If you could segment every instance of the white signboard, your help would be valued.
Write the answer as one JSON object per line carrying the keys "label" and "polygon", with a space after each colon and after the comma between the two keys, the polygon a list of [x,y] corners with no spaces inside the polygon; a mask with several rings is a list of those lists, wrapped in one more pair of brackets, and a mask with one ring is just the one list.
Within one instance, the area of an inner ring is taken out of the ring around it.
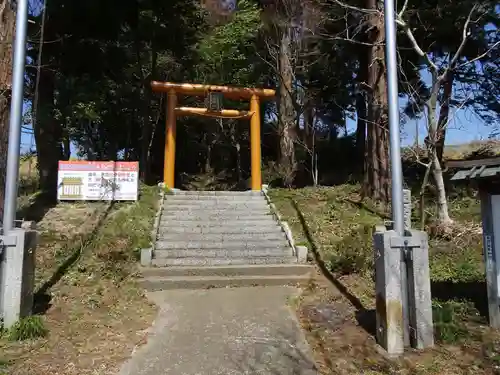
{"label": "white signboard", "polygon": [[58,191],[57,195],[59,201],[96,201],[105,200],[134,201],[138,200],[139,172],[138,162],[88,161],[59,161],[58,172]]}

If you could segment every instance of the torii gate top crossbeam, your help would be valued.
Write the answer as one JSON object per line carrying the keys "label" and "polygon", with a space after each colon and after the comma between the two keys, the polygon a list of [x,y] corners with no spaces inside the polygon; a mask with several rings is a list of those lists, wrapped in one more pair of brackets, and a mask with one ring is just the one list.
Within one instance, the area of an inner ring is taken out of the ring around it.
{"label": "torii gate top crossbeam", "polygon": [[238,87],[221,86],[213,85],[191,84],[183,84],[153,81],[151,85],[153,92],[167,92],[174,91],[180,94],[196,96],[206,96],[210,91],[222,93],[226,98],[239,100],[240,99],[250,99],[255,96],[265,99],[273,99],[275,96],[275,90],[271,89],[244,88]]}

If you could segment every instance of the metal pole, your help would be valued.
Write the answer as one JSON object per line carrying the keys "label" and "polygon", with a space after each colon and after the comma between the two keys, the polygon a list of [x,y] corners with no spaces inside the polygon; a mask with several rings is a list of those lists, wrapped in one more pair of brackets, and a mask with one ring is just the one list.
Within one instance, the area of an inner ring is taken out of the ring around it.
{"label": "metal pole", "polygon": [[16,26],[14,48],[13,70],[12,79],[12,92],[11,107],[9,127],[9,134],[7,162],[3,224],[3,229],[5,234],[14,228],[14,223],[16,216],[16,210],[18,183],[20,144],[23,109],[23,100],[26,45],[27,24],[28,10],[28,0],[18,0],[16,14]]}
{"label": "metal pole", "polygon": [[390,143],[391,168],[392,188],[392,216],[394,223],[394,229],[398,234],[403,235],[404,231],[403,187],[402,168],[400,146],[400,134],[398,92],[398,81],[396,51],[397,40],[396,40],[394,0],[385,0],[385,21],[386,43],[386,60],[387,72],[388,94],[389,127]]}
{"label": "metal pole", "polygon": [[[389,126],[392,186],[392,217],[394,224],[394,229],[400,236],[404,235],[404,218],[403,185],[401,155],[398,92],[398,70],[396,52],[397,44],[395,14],[395,0],[384,0],[385,25],[386,41],[386,63],[387,73],[388,95]],[[407,268],[405,251],[403,248],[401,256],[401,277],[403,313],[403,329],[405,346],[410,345],[409,309],[407,275]]]}

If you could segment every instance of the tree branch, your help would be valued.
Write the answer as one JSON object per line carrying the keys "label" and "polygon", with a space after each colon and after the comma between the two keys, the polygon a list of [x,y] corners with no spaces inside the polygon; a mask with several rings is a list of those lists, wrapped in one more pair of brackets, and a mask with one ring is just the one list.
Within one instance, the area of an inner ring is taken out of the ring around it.
{"label": "tree branch", "polygon": [[417,53],[420,56],[424,58],[429,68],[437,72],[438,68],[436,64],[430,59],[429,55],[422,50],[415,38],[408,24],[404,21],[402,17],[402,13],[399,13],[396,19],[396,22],[405,32],[411,43],[413,48]]}
{"label": "tree branch", "polygon": [[477,61],[481,59],[486,56],[498,46],[500,45],[500,41],[497,41],[496,43],[485,52],[474,58],[458,66],[457,69],[460,69]]}
{"label": "tree branch", "polygon": [[378,13],[379,11],[375,9],[370,9],[358,7],[346,4],[338,0],[330,0],[332,1],[338,5],[344,8],[355,11],[362,12],[360,13],[373,14]]}
{"label": "tree branch", "polygon": [[472,15],[474,12],[476,8],[476,4],[474,4],[469,13],[466,21],[464,24],[462,35],[462,41],[455,54],[451,60],[449,66],[447,70],[452,70],[454,66],[459,58],[465,46],[467,41],[470,34],[468,30]]}

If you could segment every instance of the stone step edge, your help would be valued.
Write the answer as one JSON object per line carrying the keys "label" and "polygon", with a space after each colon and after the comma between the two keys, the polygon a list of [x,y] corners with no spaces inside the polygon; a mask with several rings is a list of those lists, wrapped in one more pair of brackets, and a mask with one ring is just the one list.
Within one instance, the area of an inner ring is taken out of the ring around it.
{"label": "stone step edge", "polygon": [[178,277],[150,277],[139,280],[139,284],[149,291],[155,291],[173,289],[203,289],[229,287],[240,287],[262,285],[288,285],[306,283],[312,278],[308,275],[267,275],[265,276],[231,276],[227,277],[223,276],[197,277],[198,276]]}
{"label": "stone step edge", "polygon": [[283,251],[279,250],[271,252],[245,253],[236,252],[230,253],[222,253],[222,250],[218,253],[208,254],[202,254],[206,249],[201,252],[197,252],[196,250],[186,250],[182,249],[176,251],[176,253],[169,254],[169,251],[163,252],[155,252],[152,258],[157,260],[164,259],[176,259],[197,258],[210,260],[219,259],[251,259],[274,258],[285,258],[293,256],[292,250],[288,251]]}
{"label": "stone step edge", "polygon": [[270,228],[266,226],[251,228],[253,227],[248,227],[247,229],[243,229],[227,227],[206,227],[202,228],[198,227],[188,227],[182,226],[178,227],[170,226],[163,227],[159,227],[158,236],[179,234],[190,235],[194,234],[199,235],[208,235],[212,234],[225,235],[231,235],[246,234],[250,235],[255,234],[275,234],[279,233],[284,234],[283,230],[278,226]]}
{"label": "stone step edge", "polygon": [[202,266],[167,266],[163,267],[139,266],[139,272],[142,277],[160,277],[187,276],[219,276],[221,275],[225,277],[230,275],[239,276],[251,275],[255,276],[264,275],[280,275],[284,276],[289,275],[300,275],[311,274],[316,268],[311,264],[283,263],[285,264],[260,264],[238,265],[224,265]]}
{"label": "stone step edge", "polygon": [[186,237],[189,237],[189,241],[205,241],[220,240],[224,242],[224,240],[228,241],[233,241],[230,239],[234,237],[234,241],[240,240],[271,240],[286,239],[285,233],[282,231],[277,229],[271,232],[263,232],[259,231],[251,232],[229,233],[216,233],[208,231],[203,233],[181,232],[168,232],[165,230],[158,232],[157,239],[159,241],[174,241],[185,240]]}
{"label": "stone step edge", "polygon": [[299,264],[297,258],[288,256],[287,257],[281,256],[271,256],[267,257],[261,257],[257,258],[253,257],[247,258],[205,258],[201,257],[177,258],[154,258],[144,262],[140,261],[142,265],[157,268],[180,267],[202,267],[225,266],[237,266],[260,265],[288,265]]}
{"label": "stone step edge", "polygon": [[203,191],[185,190],[171,189],[170,191],[165,193],[165,196],[217,196],[215,197],[222,196],[264,196],[262,191],[254,191],[250,190],[242,191]]}
{"label": "stone step edge", "polygon": [[[240,220],[237,222],[228,221],[224,222],[214,221],[209,221],[202,223],[204,227],[225,227],[223,226],[232,227],[237,227],[239,228],[244,226],[253,227],[260,227],[267,226],[271,224],[275,226],[281,227],[277,221],[271,216],[266,217],[265,221],[261,220],[260,221],[252,220]],[[180,220],[172,219],[172,224],[177,223],[179,227],[183,227],[183,224],[191,224],[195,223],[199,225],[200,220]],[[169,221],[164,218],[164,223]]]}
{"label": "stone step edge", "polygon": [[[249,242],[247,240],[245,245],[240,244],[238,241],[228,241],[224,242],[220,241],[209,241],[206,243],[199,241],[195,244],[191,244],[187,241],[183,242],[179,241],[172,244],[172,241],[167,240],[165,241],[157,241],[155,247],[155,251],[184,250],[228,250],[232,251],[245,250],[268,249],[294,249],[284,240],[266,241],[259,240],[261,241]],[[165,246],[164,242],[169,242],[168,246]]]}

